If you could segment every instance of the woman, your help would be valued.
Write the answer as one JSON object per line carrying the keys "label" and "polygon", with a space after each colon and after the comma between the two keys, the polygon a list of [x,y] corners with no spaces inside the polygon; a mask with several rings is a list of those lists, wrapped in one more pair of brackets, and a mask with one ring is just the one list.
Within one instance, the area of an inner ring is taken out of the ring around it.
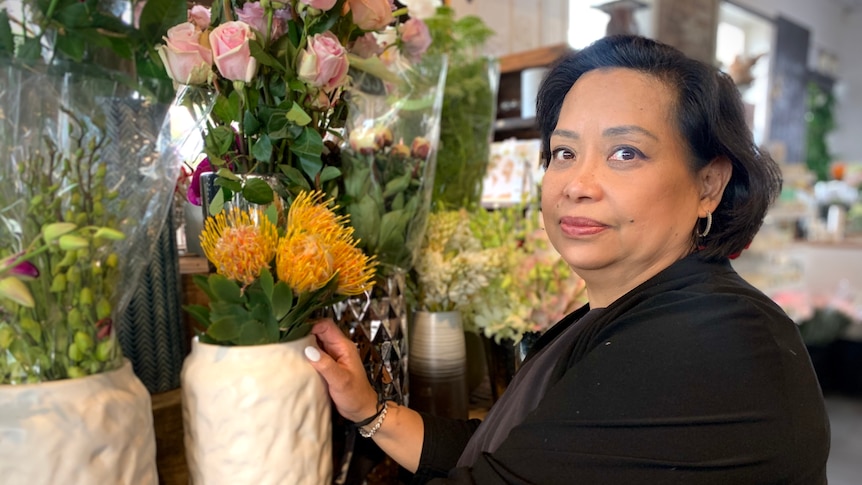
{"label": "woman", "polygon": [[447,476],[438,483],[622,483],[823,484],[829,445],[829,427],[820,390],[796,326],[773,302],[740,278],[728,261],[752,240],[781,185],[777,165],[754,147],[736,87],[727,76],[664,45],[638,36],[607,37],[557,63],[549,72],[537,98],[545,171],[542,188],[542,208],[546,231],[555,248],[586,283],[590,304],[572,313],[545,333],[503,396],[481,425],[426,416],[389,402],[381,409],[352,345],[329,320],[313,328],[324,354],[309,349],[309,358],[328,383],[334,403],[345,418],[358,421],[361,431],[420,480]]}

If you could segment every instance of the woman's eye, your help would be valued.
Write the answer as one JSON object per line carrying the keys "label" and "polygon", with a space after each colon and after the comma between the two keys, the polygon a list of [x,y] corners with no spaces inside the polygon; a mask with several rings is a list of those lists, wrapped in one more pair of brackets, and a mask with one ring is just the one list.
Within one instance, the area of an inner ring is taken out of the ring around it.
{"label": "woman's eye", "polygon": [[551,157],[551,161],[560,160],[569,160],[574,159],[575,155],[572,151],[566,148],[557,148],[552,151]]}
{"label": "woman's eye", "polygon": [[626,161],[635,160],[643,155],[637,150],[630,147],[623,147],[614,151],[609,159],[622,161]]}

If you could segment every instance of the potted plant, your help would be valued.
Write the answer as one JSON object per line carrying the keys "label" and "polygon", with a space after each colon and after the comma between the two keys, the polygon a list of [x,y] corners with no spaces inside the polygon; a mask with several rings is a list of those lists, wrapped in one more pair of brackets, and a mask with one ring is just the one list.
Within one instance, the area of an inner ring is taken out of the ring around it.
{"label": "potted plant", "polygon": [[376,263],[358,248],[346,217],[337,215],[331,201],[318,191],[300,193],[288,211],[286,226],[278,225],[276,210],[232,208],[207,220],[202,236],[202,247],[217,273],[196,276],[195,283],[209,296],[209,305],[186,307],[202,326],[181,372],[186,452],[192,483],[328,483],[332,477],[330,405],[324,381],[304,358],[305,347],[317,345],[309,333],[313,317],[339,300],[370,290]]}

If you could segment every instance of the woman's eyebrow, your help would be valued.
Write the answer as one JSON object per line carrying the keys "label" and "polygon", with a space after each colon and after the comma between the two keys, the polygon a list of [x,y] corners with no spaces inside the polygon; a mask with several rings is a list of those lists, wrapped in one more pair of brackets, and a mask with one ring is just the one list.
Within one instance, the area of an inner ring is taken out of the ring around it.
{"label": "woman's eyebrow", "polygon": [[574,139],[579,139],[580,135],[573,131],[562,129],[556,129],[552,132],[552,136],[560,136],[565,138]]}
{"label": "woman's eyebrow", "polygon": [[654,134],[648,130],[636,125],[624,125],[622,126],[608,128],[603,131],[603,136],[610,137],[622,136],[632,134],[642,134],[659,142],[659,138]]}

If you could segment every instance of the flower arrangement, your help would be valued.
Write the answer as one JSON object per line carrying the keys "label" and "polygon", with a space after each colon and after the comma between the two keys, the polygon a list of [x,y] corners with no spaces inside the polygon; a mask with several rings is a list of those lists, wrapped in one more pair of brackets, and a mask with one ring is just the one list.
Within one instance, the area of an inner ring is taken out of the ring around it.
{"label": "flower arrangement", "polygon": [[483,247],[483,242],[473,230],[477,227],[471,223],[471,219],[476,216],[466,209],[458,210],[441,210],[430,214],[420,253],[414,268],[418,305],[421,309],[432,312],[447,311],[466,311],[481,293],[483,289],[499,279],[506,268],[506,248],[501,246],[488,248]]}
{"label": "flower arrangement", "polygon": [[[411,6],[396,9],[390,0],[309,0],[261,1],[226,0],[216,3],[212,10],[198,5],[189,10],[188,20],[169,29],[158,52],[169,75],[180,84],[215,90],[217,96],[205,130],[204,149],[207,162],[218,175],[218,190],[208,213],[215,214],[237,193],[251,203],[266,204],[272,201],[276,193],[287,200],[302,190],[323,189],[338,197],[336,180],[340,177],[338,150],[347,113],[346,95],[355,87],[354,77],[360,72],[372,73],[374,77],[392,83],[399,81],[383,60],[385,50],[388,58],[399,57],[401,52],[416,58],[427,48],[426,36],[422,36],[424,24],[419,18],[406,18],[416,12],[422,13],[431,0],[402,2]],[[261,178],[247,178],[247,174],[264,174],[278,179],[274,187]]]}
{"label": "flower arrangement", "polygon": [[[6,183],[0,197],[0,384],[20,384],[79,377],[116,369],[123,363],[113,324],[135,289],[124,281],[135,281],[152,245],[152,237],[143,237],[160,229],[174,178],[175,151],[181,140],[172,138],[161,123],[169,106],[159,103],[167,76],[158,76],[153,63],[155,52],[147,40],[162,20],[171,16],[170,2],[155,0],[138,17],[140,29],[126,23],[95,0],[24,1],[0,14],[0,105],[0,179]],[[114,62],[128,63],[135,68],[122,73],[115,70]],[[132,169],[125,161],[133,153],[138,162]]]}
{"label": "flower arrangement", "polygon": [[201,239],[206,256],[218,273],[207,276],[197,275],[194,282],[210,297],[210,306],[192,305],[184,307],[204,327],[199,336],[202,342],[226,345],[252,345],[290,341],[306,336],[310,330],[309,320],[316,312],[350,296],[360,294],[370,289],[376,262],[358,249],[346,216],[336,214],[336,210],[320,191],[304,191],[299,194],[290,207],[285,228],[277,228],[274,206],[269,209],[232,207],[207,220]]}
{"label": "flower arrangement", "polygon": [[505,262],[497,280],[485,286],[469,308],[466,319],[476,330],[498,343],[505,339],[518,343],[526,332],[543,332],[566,315],[586,303],[585,283],[567,264],[551,246],[543,229],[539,228],[538,211],[526,212],[521,206],[492,211],[481,210],[472,221],[476,232],[486,247],[499,247],[505,255]]}

